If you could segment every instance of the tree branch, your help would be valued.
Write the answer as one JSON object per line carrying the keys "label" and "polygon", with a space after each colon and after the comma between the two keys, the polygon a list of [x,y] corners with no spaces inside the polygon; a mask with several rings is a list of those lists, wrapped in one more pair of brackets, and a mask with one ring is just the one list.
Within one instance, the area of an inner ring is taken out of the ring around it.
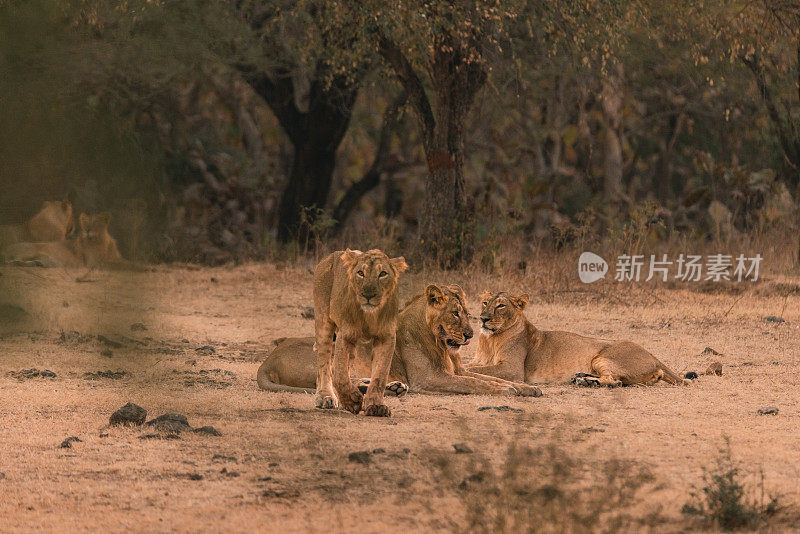
{"label": "tree branch", "polygon": [[362,178],[350,186],[333,211],[332,218],[336,221],[331,232],[335,235],[340,233],[347,219],[362,197],[378,185],[382,174],[396,170],[390,157],[391,149],[391,137],[400,122],[400,111],[407,101],[407,96],[405,92],[396,98],[392,104],[388,106],[384,114],[382,127],[379,136],[378,146],[375,157],[371,166]]}
{"label": "tree branch", "polygon": [[418,115],[423,127],[426,147],[431,147],[433,140],[433,134],[436,124],[433,112],[422,82],[411,64],[394,42],[380,34],[378,52],[394,71],[405,91],[408,98]]}

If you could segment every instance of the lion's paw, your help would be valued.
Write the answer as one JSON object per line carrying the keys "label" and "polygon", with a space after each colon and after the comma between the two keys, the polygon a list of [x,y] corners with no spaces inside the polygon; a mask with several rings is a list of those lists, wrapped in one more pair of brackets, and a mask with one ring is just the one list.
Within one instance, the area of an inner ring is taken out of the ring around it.
{"label": "lion's paw", "polygon": [[351,386],[351,387],[342,391],[337,389],[339,393],[339,400],[341,408],[354,414],[358,414],[361,411],[363,403],[363,395],[358,388]]}
{"label": "lion's paw", "polygon": [[[384,395],[392,395],[398,397],[405,395],[409,389],[407,385],[399,381],[394,381],[387,384]],[[362,378],[356,387],[362,394],[366,394],[369,385],[372,380],[368,378]]]}
{"label": "lion's paw", "polygon": [[399,381],[395,381],[388,384],[386,388],[386,393],[396,395],[394,396],[400,397],[406,394],[409,389],[407,385]]}
{"label": "lion's paw", "polygon": [[571,380],[572,384],[583,387],[597,387],[601,386],[601,384],[598,376],[580,372],[574,375]]}
{"label": "lion's paw", "polygon": [[329,392],[318,392],[315,397],[315,404],[317,408],[326,409],[337,409],[337,401],[335,396]]}
{"label": "lion's paw", "polygon": [[364,411],[366,416],[383,417],[387,417],[391,416],[391,411],[388,406],[381,404],[371,404],[366,407]]}

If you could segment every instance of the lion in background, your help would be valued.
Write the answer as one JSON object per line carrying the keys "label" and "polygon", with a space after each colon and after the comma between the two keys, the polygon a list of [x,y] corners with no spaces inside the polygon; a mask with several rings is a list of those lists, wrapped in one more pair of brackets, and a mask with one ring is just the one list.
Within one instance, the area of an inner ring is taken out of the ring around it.
{"label": "lion in background", "polygon": [[35,265],[47,267],[76,267],[103,268],[123,270],[144,270],[144,268],[123,258],[120,253],[116,241],[109,233],[108,229],[112,216],[107,212],[94,215],[80,214],[77,236],[64,238],[58,241],[48,242],[17,243],[7,247],[4,254],[6,262],[22,265]]}
{"label": "lion in background", "polygon": [[[313,291],[315,314],[315,350],[317,354],[316,406],[325,409],[341,407],[355,414],[363,409],[367,416],[388,417],[392,412],[383,402],[384,392],[388,382],[389,370],[395,348],[398,308],[397,289],[399,274],[409,268],[402,256],[391,259],[381,251],[375,249],[364,252],[349,249],[332,253],[315,267]],[[371,355],[370,383],[365,394],[361,393],[351,380],[358,342],[369,342]]]}
{"label": "lion in background", "polygon": [[45,201],[40,211],[25,223],[18,225],[10,225],[0,226],[0,252],[14,244],[22,242],[48,242],[65,240],[74,230],[73,207],[69,201]]}
{"label": "lion in background", "polygon": [[527,295],[512,296],[502,292],[492,294],[487,291],[482,294],[481,323],[482,327],[475,358],[469,367],[472,371],[511,380],[535,383],[571,382],[580,385],[597,385],[612,386],[642,384],[649,385],[662,380],[675,385],[684,385],[684,381],[648,351],[636,344],[626,341],[618,342],[591,338],[568,332],[538,330],[523,314],[529,299]]}
{"label": "lion in background", "polygon": [[[515,383],[494,377],[481,375],[464,367],[461,360],[460,348],[468,344],[473,336],[463,290],[457,285],[440,286],[431,284],[424,292],[412,298],[398,315],[397,338],[389,375],[390,384],[387,393],[402,394],[404,382],[410,391],[418,393],[433,393],[541,396],[539,388],[522,383]],[[311,392],[315,382],[315,360],[312,348],[314,340],[310,337],[279,340],[276,347],[267,357],[257,371],[257,380],[260,388],[268,391],[299,392]],[[368,345],[360,343],[354,363],[355,376],[367,376],[372,368]]]}

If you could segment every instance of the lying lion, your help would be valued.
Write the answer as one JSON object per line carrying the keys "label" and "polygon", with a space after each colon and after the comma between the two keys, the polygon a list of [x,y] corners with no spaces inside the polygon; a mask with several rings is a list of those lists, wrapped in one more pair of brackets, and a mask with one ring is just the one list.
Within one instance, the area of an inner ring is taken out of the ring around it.
{"label": "lying lion", "polygon": [[116,240],[108,232],[111,215],[105,212],[95,215],[81,214],[79,218],[79,231],[77,236],[52,242],[29,242],[17,243],[8,247],[4,254],[6,262],[21,265],[35,265],[47,267],[81,267],[138,270],[143,270],[143,268],[124,259],[119,252]]}
{"label": "lying lion", "polygon": [[47,242],[64,240],[74,229],[72,204],[66,201],[45,201],[41,210],[28,221],[20,225],[12,225],[0,226],[0,250],[20,242]]}
{"label": "lying lion", "polygon": [[[469,343],[473,333],[463,291],[458,285],[443,286],[429,285],[424,293],[414,297],[399,314],[395,350],[390,369],[388,393],[396,394],[404,392],[403,383],[408,384],[409,391],[421,393],[438,393],[541,396],[541,389],[522,383],[514,383],[494,377],[482,375],[463,367],[459,348]],[[312,348],[315,339],[309,338],[289,338],[280,342],[259,368],[257,378],[259,388],[270,391],[313,392],[316,376],[316,361]],[[354,364],[355,376],[369,376],[371,367],[368,346],[359,345]]]}
{"label": "lying lion", "polygon": [[672,384],[686,383],[650,353],[638,345],[627,341],[620,342],[608,341],[581,336],[570,332],[539,330],[528,321],[523,312],[528,302],[528,295],[512,296],[502,292],[495,294],[485,292],[482,297],[481,321],[482,327],[475,358],[469,367],[472,371],[514,381],[533,383],[571,382],[580,385],[597,385],[612,386],[642,384],[650,385],[662,380]]}

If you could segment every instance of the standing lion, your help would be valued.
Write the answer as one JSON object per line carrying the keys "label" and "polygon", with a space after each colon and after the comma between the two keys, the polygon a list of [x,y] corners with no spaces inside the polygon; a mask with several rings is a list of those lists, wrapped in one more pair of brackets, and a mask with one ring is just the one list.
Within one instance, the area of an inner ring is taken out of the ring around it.
{"label": "standing lion", "polygon": [[[383,402],[384,391],[387,385],[390,366],[395,348],[398,308],[397,286],[399,274],[408,268],[403,257],[391,259],[380,250],[358,251],[348,249],[330,254],[318,264],[314,272],[315,340],[314,348],[317,355],[316,406],[328,410],[339,406],[355,414],[364,409],[365,415],[387,417],[391,411]],[[352,370],[358,342],[372,342],[370,383],[365,394],[361,393],[351,381]]]}

